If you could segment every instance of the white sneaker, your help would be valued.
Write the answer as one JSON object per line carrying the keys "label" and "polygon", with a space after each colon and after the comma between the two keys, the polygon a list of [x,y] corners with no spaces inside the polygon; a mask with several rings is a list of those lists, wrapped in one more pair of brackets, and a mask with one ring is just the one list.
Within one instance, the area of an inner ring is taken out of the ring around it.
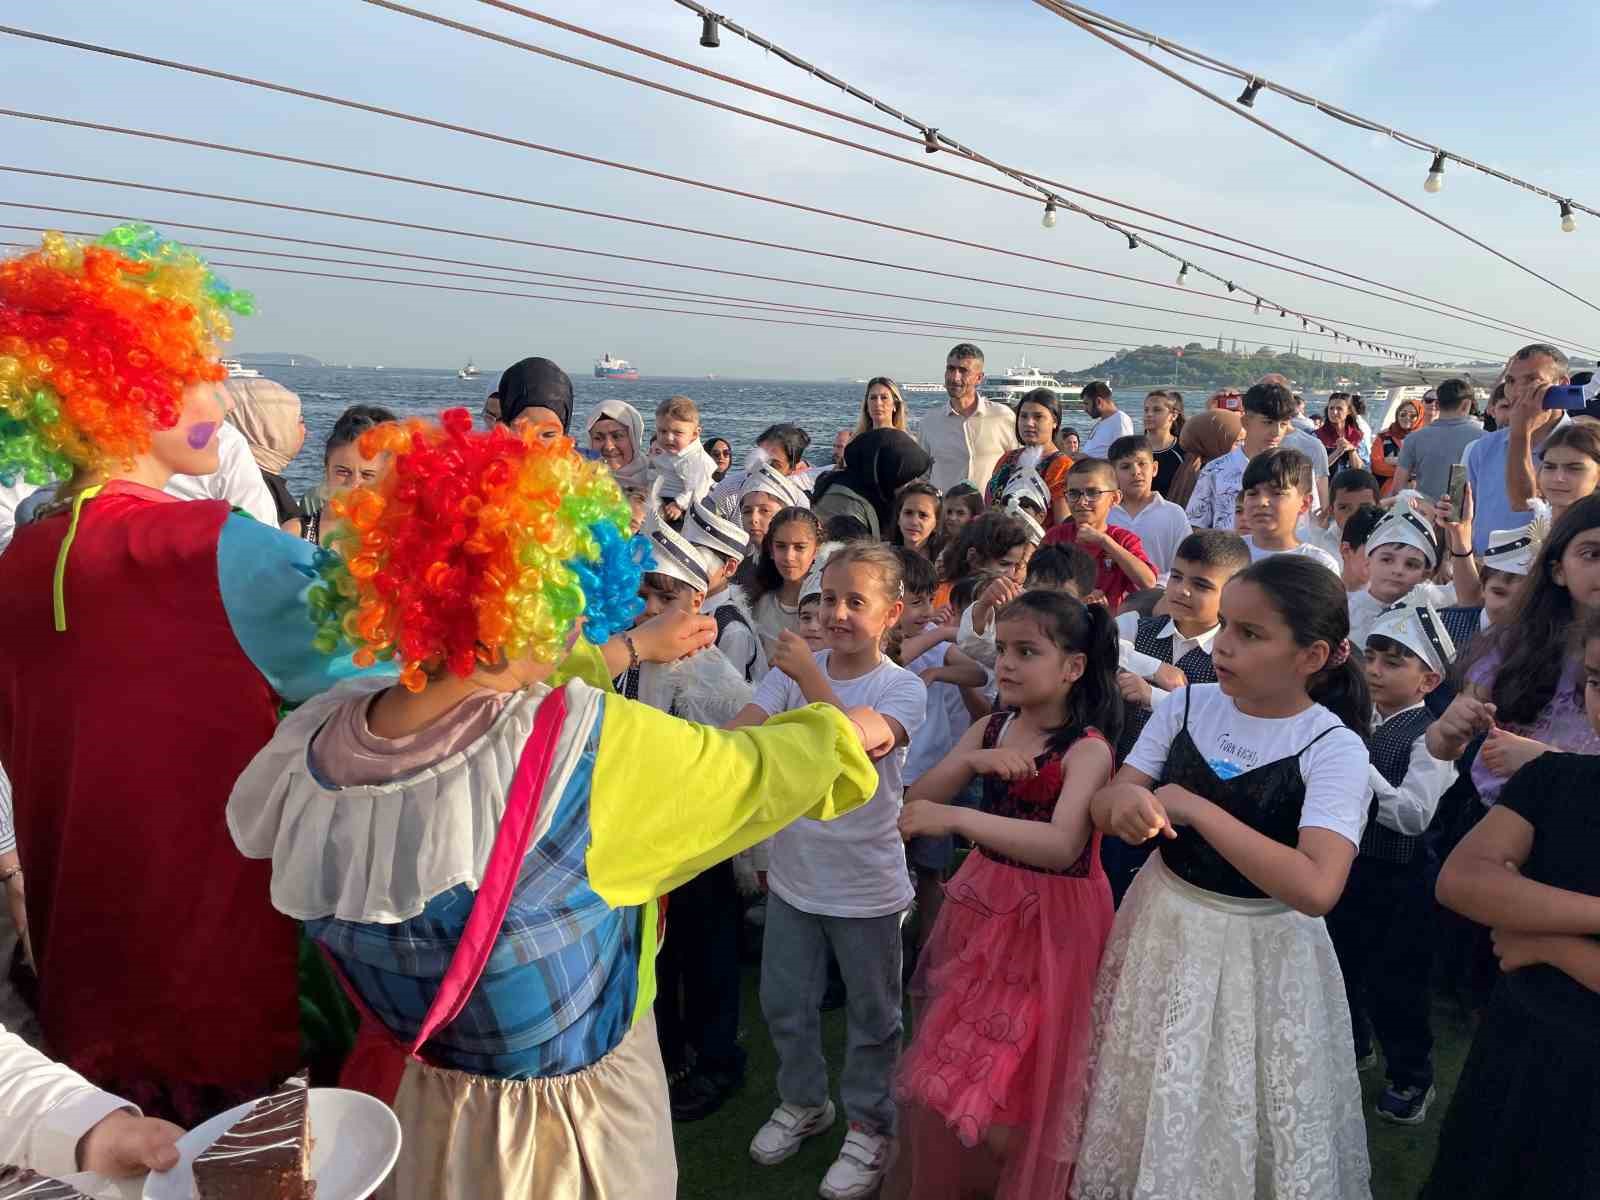
{"label": "white sneaker", "polygon": [[837,1158],[826,1174],[819,1189],[819,1195],[826,1200],[859,1200],[875,1192],[893,1159],[894,1141],[889,1136],[871,1132],[856,1124],[852,1124]]}
{"label": "white sneaker", "polygon": [[820,1108],[809,1108],[781,1102],[750,1144],[750,1154],[753,1160],[762,1165],[773,1165],[783,1162],[795,1154],[806,1139],[826,1131],[833,1124],[836,1114],[834,1105],[830,1098]]}

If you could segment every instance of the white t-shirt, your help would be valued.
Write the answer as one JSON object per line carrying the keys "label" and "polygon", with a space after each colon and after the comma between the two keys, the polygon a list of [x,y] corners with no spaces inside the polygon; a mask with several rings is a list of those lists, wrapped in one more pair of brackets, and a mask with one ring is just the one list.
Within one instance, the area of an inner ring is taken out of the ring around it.
{"label": "white t-shirt", "polygon": [[[903,772],[903,785],[908,789],[925,772],[938,764],[953,748],[972,723],[971,715],[963,701],[960,688],[947,682],[938,682],[927,686],[926,720],[909,745]],[[907,670],[919,676],[922,671],[943,666],[951,646],[945,642],[936,645],[908,664]]]}
{"label": "white t-shirt", "polygon": [[1291,555],[1308,557],[1322,564],[1338,576],[1342,576],[1342,564],[1339,559],[1321,547],[1310,542],[1301,542],[1291,549],[1285,550],[1277,550],[1258,547],[1253,540],[1253,536],[1245,536],[1244,540],[1250,552],[1252,563],[1276,555]]}
{"label": "white t-shirt", "polygon": [[1159,585],[1170,571],[1178,546],[1192,531],[1188,516],[1183,507],[1155,494],[1151,502],[1135,517],[1120,505],[1113,508],[1108,515],[1108,524],[1126,528],[1138,535],[1146,555],[1158,574]]}
{"label": "white t-shirt", "polygon": [[[819,916],[874,917],[902,911],[911,903],[913,892],[897,823],[903,796],[902,776],[908,751],[902,747],[876,762],[879,784],[869,803],[829,822],[802,817],[772,836],[768,882],[773,893],[793,907]],[[827,676],[842,706],[868,707],[898,722],[913,741],[924,724],[928,705],[927,689],[916,675],[884,656],[873,670],[855,679],[841,680]],[[753,703],[772,716],[807,704],[798,686],[784,673],[774,668],[756,689]],[[813,656],[826,675],[831,651],[824,650]]]}
{"label": "white t-shirt", "polygon": [[1131,417],[1119,409],[1096,421],[1088,437],[1082,441],[1080,457],[1106,458],[1113,442],[1134,432]]}
{"label": "white t-shirt", "polygon": [[1159,701],[1125,764],[1159,781],[1172,743],[1184,723],[1185,692],[1193,692],[1187,727],[1196,747],[1219,778],[1228,779],[1281,759],[1299,754],[1298,765],[1307,789],[1298,826],[1331,829],[1359,847],[1371,795],[1368,771],[1370,760],[1366,745],[1332,713],[1317,703],[1291,718],[1260,718],[1243,714],[1216,683],[1178,689]]}
{"label": "white t-shirt", "polygon": [[217,471],[205,476],[173,475],[163,490],[168,494],[183,500],[221,499],[247,512],[258,521],[274,528],[278,527],[277,507],[242,432],[225,420],[217,428],[219,463]]}
{"label": "white t-shirt", "polygon": [[1242,477],[1249,462],[1241,446],[1207,464],[1199,472],[1194,490],[1186,508],[1187,515],[1194,529],[1221,529],[1231,531],[1235,528],[1235,503],[1242,484]]}

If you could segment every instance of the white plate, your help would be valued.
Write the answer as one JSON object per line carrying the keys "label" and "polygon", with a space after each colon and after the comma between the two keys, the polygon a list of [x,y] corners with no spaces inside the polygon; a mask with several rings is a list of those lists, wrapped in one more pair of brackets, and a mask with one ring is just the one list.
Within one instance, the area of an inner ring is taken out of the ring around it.
{"label": "white plate", "polygon": [[[309,1122],[314,1144],[310,1161],[310,1175],[317,1183],[317,1200],[364,1200],[388,1175],[398,1156],[402,1136],[396,1116],[379,1100],[360,1092],[331,1088],[314,1088],[309,1090]],[[180,1163],[170,1171],[149,1174],[144,1187],[143,1200],[195,1200],[192,1161],[253,1107],[253,1101],[220,1115],[188,1132],[177,1144]]]}

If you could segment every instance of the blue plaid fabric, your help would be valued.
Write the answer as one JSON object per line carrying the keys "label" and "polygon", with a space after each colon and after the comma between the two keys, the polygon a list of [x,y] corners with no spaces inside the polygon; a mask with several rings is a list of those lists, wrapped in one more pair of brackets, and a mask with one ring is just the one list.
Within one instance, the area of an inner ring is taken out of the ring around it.
{"label": "blue plaid fabric", "polygon": [[[631,1024],[637,991],[642,909],[611,909],[589,886],[585,858],[590,841],[589,804],[591,781],[602,721],[597,719],[548,830],[527,854],[506,920],[478,985],[460,1014],[428,1043],[423,1055],[437,1065],[497,1078],[521,1079],[570,1074],[593,1064],[619,1043]],[[475,893],[462,884],[433,898],[419,916],[398,924],[359,923],[333,919],[306,922],[306,932],[331,953],[374,1015],[406,1045],[415,1037],[442,980],[471,909]]]}

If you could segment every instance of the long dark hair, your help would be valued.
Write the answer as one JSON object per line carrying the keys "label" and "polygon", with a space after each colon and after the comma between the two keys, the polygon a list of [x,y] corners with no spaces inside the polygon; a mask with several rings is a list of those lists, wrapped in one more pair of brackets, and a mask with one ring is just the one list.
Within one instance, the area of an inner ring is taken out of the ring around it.
{"label": "long dark hair", "polygon": [[935,509],[935,525],[921,553],[931,561],[937,561],[945,543],[945,533],[943,521],[943,500],[940,491],[929,482],[918,480],[906,485],[896,493],[893,505],[893,533],[885,539],[895,546],[904,546],[899,524],[900,512],[905,500],[912,495],[926,496],[932,499]]}
{"label": "long dark hair", "polygon": [[1014,427],[1018,442],[1021,443],[1020,426],[1020,415],[1022,404],[1033,403],[1045,408],[1051,413],[1055,424],[1043,445],[1051,450],[1055,450],[1055,437],[1062,427],[1062,415],[1058,396],[1050,388],[1039,387],[1031,390],[1021,396],[1017,403]]}
{"label": "long dark hair", "polygon": [[1592,494],[1574,503],[1553,527],[1528,575],[1523,579],[1510,617],[1481,638],[1467,670],[1491,653],[1501,657],[1489,690],[1498,721],[1522,725],[1531,724],[1554,698],[1566,661],[1566,646],[1577,616],[1569,590],[1554,580],[1554,570],[1577,535],[1600,527],[1600,494]]}
{"label": "long dark hair", "polygon": [[1104,605],[1086,605],[1062,592],[1036,590],[1025,592],[996,615],[996,621],[1031,617],[1048,639],[1065,653],[1083,653],[1086,657],[1085,671],[1069,691],[1066,702],[1067,721],[1049,733],[1047,746],[1051,753],[1063,752],[1090,727],[1098,729],[1112,746],[1116,746],[1123,720],[1123,700],[1115,678],[1119,661],[1119,643],[1113,619]]}
{"label": "long dark hair", "polygon": [[780,590],[784,581],[773,561],[772,546],[776,532],[785,525],[797,522],[807,524],[811,530],[819,548],[823,542],[823,531],[820,519],[808,508],[790,506],[779,511],[772,519],[762,540],[760,552],[754,567],[742,582],[748,601],[753,605],[768,593]]}
{"label": "long dark hair", "polygon": [[987,561],[995,561],[1016,547],[1028,543],[1029,535],[1026,527],[1020,520],[1003,512],[991,510],[968,522],[957,539],[942,555],[940,565],[941,577],[944,582],[954,582],[973,570],[968,563],[969,551],[977,551],[980,557]]}
{"label": "long dark hair", "polygon": [[[1372,705],[1364,674],[1360,649],[1349,645],[1348,595],[1339,576],[1310,558],[1296,555],[1274,555],[1255,563],[1234,578],[1258,585],[1290,629],[1294,642],[1304,648],[1321,641],[1329,647],[1329,663],[1307,680],[1306,690],[1310,698],[1329,710],[1366,742],[1371,727]],[[1342,663],[1331,665],[1342,650],[1345,656]]]}

